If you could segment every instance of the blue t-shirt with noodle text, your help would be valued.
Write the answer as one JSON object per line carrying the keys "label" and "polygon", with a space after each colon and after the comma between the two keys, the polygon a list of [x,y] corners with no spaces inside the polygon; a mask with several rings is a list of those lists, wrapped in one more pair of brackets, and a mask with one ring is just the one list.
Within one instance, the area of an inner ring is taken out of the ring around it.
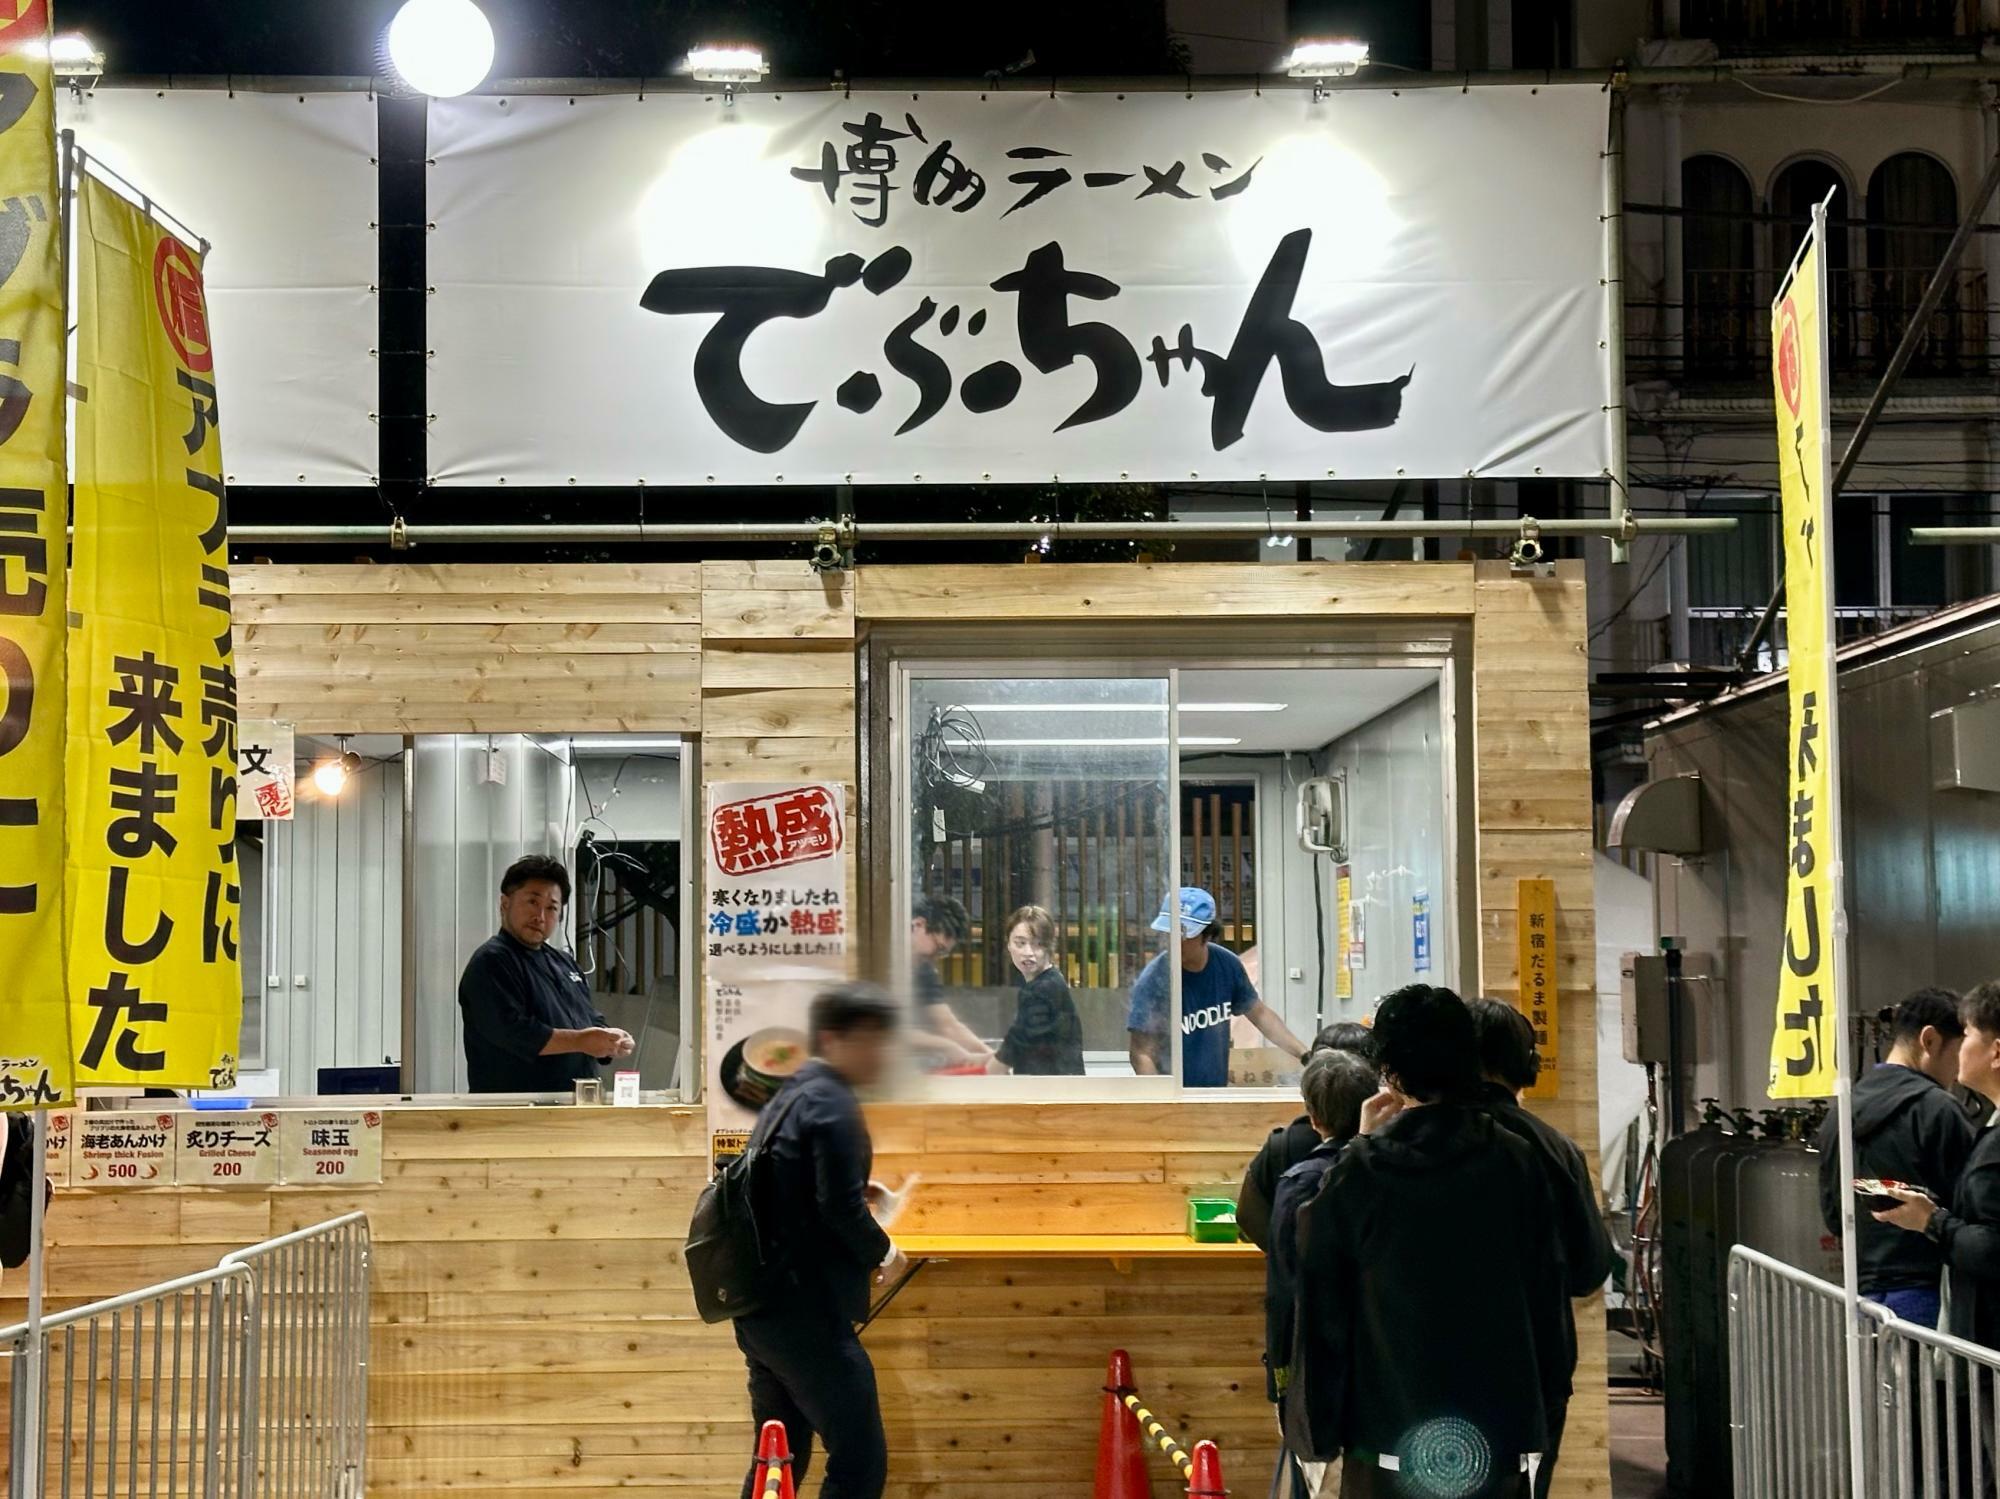
{"label": "blue t-shirt with noodle text", "polygon": [[[1182,970],[1182,1080],[1187,1087],[1221,1087],[1228,1084],[1229,1022],[1234,1015],[1247,1013],[1260,999],[1239,957],[1213,941],[1207,947],[1207,960],[1201,971]],[[1164,952],[1149,962],[1133,985],[1126,1027],[1147,1038],[1162,1073],[1171,1058],[1166,1018],[1172,988],[1168,954]]]}

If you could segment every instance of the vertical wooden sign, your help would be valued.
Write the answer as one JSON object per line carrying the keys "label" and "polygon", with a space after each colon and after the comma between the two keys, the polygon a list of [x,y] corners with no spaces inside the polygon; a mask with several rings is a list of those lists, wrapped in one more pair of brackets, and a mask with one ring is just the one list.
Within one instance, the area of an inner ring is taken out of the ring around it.
{"label": "vertical wooden sign", "polygon": [[1542,1063],[1539,1079],[1528,1096],[1547,1099],[1559,1096],[1559,1035],[1555,885],[1551,879],[1523,879],[1518,882],[1517,917],[1518,1006],[1533,1026]]}

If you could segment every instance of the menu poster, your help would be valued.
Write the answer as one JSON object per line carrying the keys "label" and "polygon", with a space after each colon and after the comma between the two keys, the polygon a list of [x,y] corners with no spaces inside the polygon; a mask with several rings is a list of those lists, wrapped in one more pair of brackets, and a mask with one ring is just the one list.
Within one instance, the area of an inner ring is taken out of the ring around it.
{"label": "menu poster", "polygon": [[[80,1116],[74,1109],[62,1109],[47,1113],[44,1156],[47,1181],[54,1186],[69,1186],[72,1179],[72,1144],[75,1122]],[[26,1128],[29,1124],[24,1116],[9,1122],[9,1128]]]}
{"label": "menu poster", "polygon": [[382,1179],[382,1112],[371,1111],[290,1111],[283,1116],[282,1141],[285,1182],[291,1185],[379,1184]]}
{"label": "menu poster", "polygon": [[177,1116],[176,1175],[179,1186],[243,1186],[275,1184],[279,1178],[279,1114],[273,1111],[201,1111]]}
{"label": "menu poster", "polygon": [[761,1107],[810,1056],[805,1023],[813,996],[848,973],[847,851],[844,787],[833,782],[710,783],[706,832],[706,912],[703,923],[708,1117],[714,1158],[740,1152]]}
{"label": "menu poster", "polygon": [[170,1113],[85,1113],[76,1116],[71,1183],[77,1187],[173,1185],[175,1164],[175,1116]]}

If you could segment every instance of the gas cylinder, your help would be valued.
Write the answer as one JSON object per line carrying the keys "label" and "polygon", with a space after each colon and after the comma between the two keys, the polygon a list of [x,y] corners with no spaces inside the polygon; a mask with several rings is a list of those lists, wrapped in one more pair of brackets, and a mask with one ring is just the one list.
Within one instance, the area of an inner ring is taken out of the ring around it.
{"label": "gas cylinder", "polygon": [[1768,1148],[1742,1158],[1737,1167],[1737,1220],[1735,1241],[1837,1284],[1843,1279],[1839,1238],[1827,1232],[1820,1210],[1819,1189],[1820,1153],[1808,1143],[1812,1111],[1794,1108],[1778,1111],[1778,1137]]}

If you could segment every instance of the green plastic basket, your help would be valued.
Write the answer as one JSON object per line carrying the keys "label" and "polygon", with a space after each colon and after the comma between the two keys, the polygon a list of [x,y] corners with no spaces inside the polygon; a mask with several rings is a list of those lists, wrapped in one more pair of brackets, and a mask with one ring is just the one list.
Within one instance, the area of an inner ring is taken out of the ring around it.
{"label": "green plastic basket", "polygon": [[1233,1199],[1197,1197],[1188,1200],[1187,1236],[1196,1242],[1231,1243],[1238,1241],[1237,1206]]}

